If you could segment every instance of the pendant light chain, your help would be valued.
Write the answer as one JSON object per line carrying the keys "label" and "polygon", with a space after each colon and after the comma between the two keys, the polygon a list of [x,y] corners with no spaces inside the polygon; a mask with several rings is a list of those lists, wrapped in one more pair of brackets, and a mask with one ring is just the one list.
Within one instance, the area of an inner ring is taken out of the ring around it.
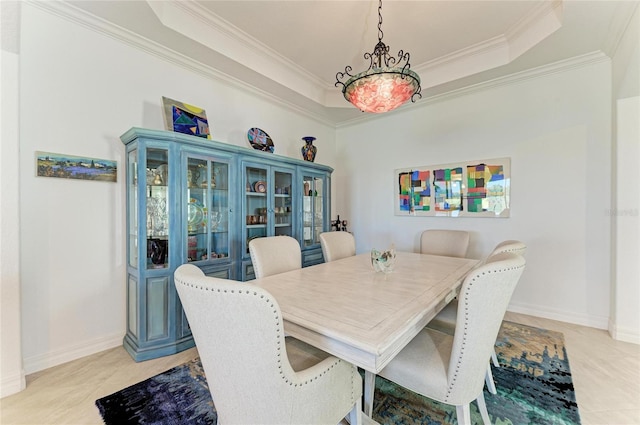
{"label": "pendant light chain", "polygon": [[378,38],[379,42],[381,42],[383,37],[382,24],[383,20],[382,19],[382,0],[379,0],[378,15],[379,15],[378,30]]}

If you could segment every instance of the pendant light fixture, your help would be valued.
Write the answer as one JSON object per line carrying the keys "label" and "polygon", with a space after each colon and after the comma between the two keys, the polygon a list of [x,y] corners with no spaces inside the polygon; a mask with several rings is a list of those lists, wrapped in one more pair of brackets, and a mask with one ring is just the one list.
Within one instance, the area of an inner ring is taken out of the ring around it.
{"label": "pendant light fixture", "polygon": [[[372,53],[366,52],[363,57],[370,60],[370,65],[368,69],[355,75],[351,75],[352,66],[345,66],[345,72],[337,72],[335,86],[342,85],[342,92],[346,100],[364,112],[381,113],[393,110],[400,106],[410,99],[414,102],[416,96],[421,98],[420,77],[410,69],[409,59],[411,54],[400,49],[397,59],[389,54],[389,47],[382,42],[383,34],[382,27],[382,0],[379,0],[378,15],[379,19],[378,26],[378,41]],[[346,82],[340,81],[346,78]]]}

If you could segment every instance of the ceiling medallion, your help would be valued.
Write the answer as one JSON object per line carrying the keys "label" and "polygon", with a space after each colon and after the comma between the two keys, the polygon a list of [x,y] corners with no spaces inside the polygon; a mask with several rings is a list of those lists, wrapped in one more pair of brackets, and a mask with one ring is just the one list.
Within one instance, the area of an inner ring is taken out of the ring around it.
{"label": "ceiling medallion", "polygon": [[[408,52],[399,51],[397,59],[389,55],[389,47],[382,42],[383,34],[381,27],[382,23],[382,0],[379,0],[378,15],[379,19],[378,26],[378,41],[372,53],[366,52],[363,57],[370,60],[370,65],[368,69],[355,75],[351,75],[352,66],[345,66],[345,72],[337,72],[335,86],[342,85],[342,92],[346,100],[364,112],[379,113],[387,112],[397,108],[409,100],[415,103],[415,96],[422,98],[419,75],[411,70],[409,62],[410,56]],[[346,82],[340,81],[348,77]]]}

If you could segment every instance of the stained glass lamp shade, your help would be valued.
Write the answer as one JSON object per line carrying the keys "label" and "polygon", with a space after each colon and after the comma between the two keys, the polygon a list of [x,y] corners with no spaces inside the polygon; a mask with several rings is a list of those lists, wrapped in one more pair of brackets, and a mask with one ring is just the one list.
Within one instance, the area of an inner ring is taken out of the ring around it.
{"label": "stained glass lamp shade", "polygon": [[420,80],[417,74],[411,70],[407,70],[403,73],[401,69],[391,68],[374,68],[358,74],[349,79],[346,83],[343,92],[345,99],[362,111],[374,113],[381,113],[390,111],[400,106],[412,98],[420,89]]}
{"label": "stained glass lamp shade", "polygon": [[[337,72],[335,86],[342,85],[342,92],[346,100],[364,112],[377,113],[387,112],[397,108],[409,100],[415,101],[415,97],[421,97],[420,77],[410,69],[410,54],[400,49],[397,59],[389,55],[389,47],[382,42],[383,34],[381,29],[382,21],[381,11],[383,2],[380,0],[378,10],[379,19],[378,26],[378,41],[372,53],[365,53],[364,58],[370,60],[370,65],[368,69],[355,75],[351,74],[351,66],[345,67],[345,72]],[[346,83],[340,80],[347,78]]]}

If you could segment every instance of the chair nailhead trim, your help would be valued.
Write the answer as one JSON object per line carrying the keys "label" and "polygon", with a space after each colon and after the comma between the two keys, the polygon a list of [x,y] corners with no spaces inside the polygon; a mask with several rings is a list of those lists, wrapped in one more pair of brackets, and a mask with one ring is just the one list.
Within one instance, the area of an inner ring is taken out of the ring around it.
{"label": "chair nailhead trim", "polygon": [[[280,320],[281,320],[274,302],[263,294],[259,294],[257,291],[245,290],[246,291],[241,290],[237,291],[237,295],[249,295],[258,296],[270,305],[276,321],[276,328],[275,332],[278,337],[277,342],[277,348],[278,353],[276,353],[278,363],[277,367],[282,378],[287,383],[296,387],[310,384],[317,380],[321,377],[325,375],[338,364],[343,361],[337,358],[334,362],[327,366],[327,368],[321,372],[315,377],[302,383],[295,383],[287,378],[283,370],[282,363],[280,334],[281,334],[279,326]],[[174,283],[200,290],[211,291],[215,289],[204,287],[196,284],[184,282],[177,278]],[[219,288],[214,290],[218,293],[228,293],[235,294],[236,290],[221,289]],[[354,398],[352,388],[352,399]]]}
{"label": "chair nailhead trim", "polygon": [[[465,314],[464,331],[462,339],[463,342],[460,349],[461,354],[456,364],[455,371],[450,381],[444,401],[448,402],[450,396],[455,386],[462,361],[465,352],[468,332],[468,325],[469,321],[468,314],[468,297],[465,293],[464,303],[465,309]],[[518,270],[524,267],[524,265],[520,266],[509,267],[502,269],[483,271],[482,275],[494,273],[500,273],[514,270]],[[471,288],[477,279],[475,276],[468,284]]]}

